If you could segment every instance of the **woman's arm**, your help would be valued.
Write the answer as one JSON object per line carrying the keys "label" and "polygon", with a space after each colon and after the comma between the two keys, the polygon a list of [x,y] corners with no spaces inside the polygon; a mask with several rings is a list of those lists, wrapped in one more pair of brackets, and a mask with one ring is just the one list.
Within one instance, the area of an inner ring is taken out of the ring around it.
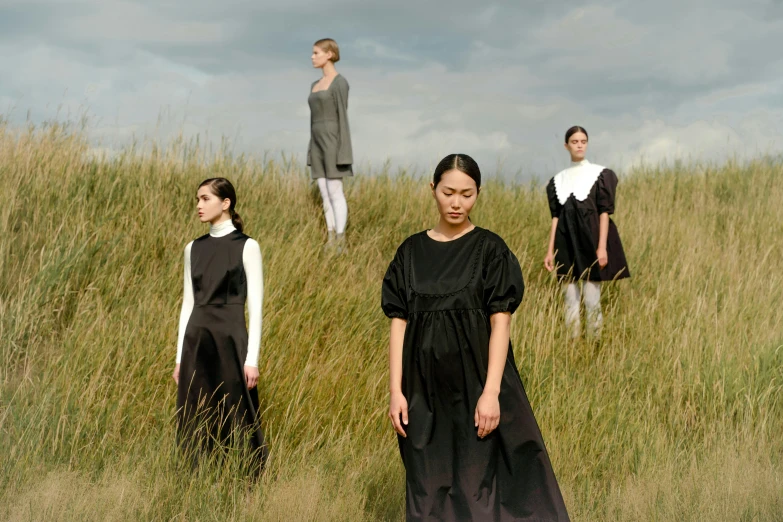
{"label": "woman's arm", "polygon": [[483,392],[477,404],[474,416],[475,425],[478,429],[478,436],[483,438],[497,428],[500,417],[499,396],[504,367],[507,359],[510,334],[511,313],[503,312],[490,315],[491,332],[489,344],[489,352],[487,376]]}
{"label": "woman's arm", "polygon": [[353,161],[351,138],[347,114],[348,104],[349,86],[347,82],[342,76],[338,76],[333,82],[334,92],[338,117],[338,140],[337,165],[351,165]]}
{"label": "woman's arm", "polygon": [[600,214],[599,219],[599,236],[597,252],[596,251],[598,263],[600,268],[604,268],[608,263],[608,257],[606,247],[609,225],[609,214],[605,212]]}
{"label": "woman's arm", "polygon": [[186,245],[184,252],[184,277],[183,298],[180,316],[175,368],[173,375],[174,380],[178,383],[179,377],[179,371],[184,341],[185,331],[194,306],[194,300],[191,273],[191,268],[190,255],[193,242],[192,241]]}
{"label": "woman's arm", "polygon": [[553,217],[550,232],[548,244],[547,253],[545,257],[544,264],[546,269],[551,272],[554,268],[554,253],[556,230],[558,225],[559,219],[558,217]]}
{"label": "woman's arm", "polygon": [[408,408],[407,401],[402,392],[402,381],[403,347],[405,332],[407,325],[407,321],[400,318],[393,318],[391,322],[389,350],[390,378],[390,407],[389,416],[392,421],[395,431],[405,438],[406,434],[403,425],[407,425],[408,421]]}
{"label": "woman's arm", "polygon": [[262,258],[259,244],[254,239],[247,239],[243,251],[243,265],[246,275],[247,283],[248,337],[248,344],[244,370],[248,388],[256,386],[259,374],[257,369],[262,330],[263,275]]}
{"label": "woman's arm", "polygon": [[597,249],[596,253],[599,266],[602,270],[608,264],[607,245],[607,240],[610,220],[609,216],[614,213],[615,207],[615,194],[618,182],[616,174],[611,169],[604,169],[599,176],[598,181],[598,190],[596,196],[596,205],[599,216],[599,233]]}

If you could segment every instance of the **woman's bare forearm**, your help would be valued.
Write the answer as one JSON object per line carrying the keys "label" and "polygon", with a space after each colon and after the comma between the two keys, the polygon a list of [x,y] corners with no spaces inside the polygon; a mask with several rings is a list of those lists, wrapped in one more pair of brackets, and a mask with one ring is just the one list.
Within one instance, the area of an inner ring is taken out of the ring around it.
{"label": "woman's bare forearm", "polygon": [[548,247],[548,253],[554,253],[555,238],[557,226],[560,218],[554,217],[552,221],[549,238]]}
{"label": "woman's bare forearm", "polygon": [[606,249],[609,225],[609,214],[605,212],[599,215],[599,232],[598,249]]}
{"label": "woman's bare forearm", "polygon": [[489,344],[489,351],[487,377],[486,382],[484,387],[484,391],[495,395],[499,395],[504,367],[507,359],[510,333],[510,325],[511,315],[507,312],[502,313],[498,313],[490,315],[491,332]]}
{"label": "woman's bare forearm", "polygon": [[393,318],[391,323],[390,332],[389,354],[390,376],[390,393],[401,392],[402,374],[402,367],[403,345],[407,321],[399,318]]}

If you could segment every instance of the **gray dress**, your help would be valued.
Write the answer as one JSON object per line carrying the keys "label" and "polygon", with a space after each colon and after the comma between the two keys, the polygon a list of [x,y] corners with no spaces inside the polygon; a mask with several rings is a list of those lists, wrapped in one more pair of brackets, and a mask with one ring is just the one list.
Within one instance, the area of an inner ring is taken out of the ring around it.
{"label": "gray dress", "polygon": [[342,75],[338,74],[327,89],[316,92],[311,92],[317,81],[312,84],[308,101],[311,113],[311,137],[308,149],[308,164],[311,168],[312,179],[322,178],[337,179],[353,175],[351,166],[353,162],[351,141],[347,115],[347,105],[349,89],[348,83]]}

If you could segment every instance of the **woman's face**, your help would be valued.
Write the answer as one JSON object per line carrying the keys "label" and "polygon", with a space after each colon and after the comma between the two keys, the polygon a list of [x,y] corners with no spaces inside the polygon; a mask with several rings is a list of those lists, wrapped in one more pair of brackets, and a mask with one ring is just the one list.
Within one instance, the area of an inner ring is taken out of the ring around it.
{"label": "woman's face", "polygon": [[568,141],[565,145],[565,147],[570,153],[572,160],[577,161],[582,161],[585,156],[588,143],[588,137],[582,132],[577,132],[569,137]]}
{"label": "woman's face", "polygon": [[456,169],[452,169],[443,174],[437,186],[431,183],[431,187],[436,201],[441,218],[451,225],[459,226],[465,223],[477,199],[479,191],[475,181],[468,175]]}
{"label": "woman's face", "polygon": [[322,68],[331,60],[332,56],[332,52],[327,52],[322,49],[318,46],[313,46],[313,53],[311,57],[312,63],[314,68]]}
{"label": "woman's face", "polygon": [[198,189],[197,196],[197,207],[199,218],[202,223],[215,223],[222,217],[223,213],[229,209],[230,205],[230,199],[221,199],[212,192],[211,187],[207,186],[203,186]]}

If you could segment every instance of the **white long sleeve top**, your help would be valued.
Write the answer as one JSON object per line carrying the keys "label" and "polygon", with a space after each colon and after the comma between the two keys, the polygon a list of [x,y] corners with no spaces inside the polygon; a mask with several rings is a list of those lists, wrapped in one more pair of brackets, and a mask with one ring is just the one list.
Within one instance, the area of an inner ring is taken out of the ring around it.
{"label": "white long sleeve top", "polygon": [[[262,258],[259,243],[250,237],[245,243],[243,250],[243,264],[247,282],[248,342],[245,366],[257,367],[261,339],[262,327],[263,275]],[[185,333],[194,305],[194,298],[191,273],[191,250],[193,242],[186,244],[184,252],[184,282],[182,307],[180,316],[177,348],[176,363],[180,365]],[[222,237],[236,230],[231,220],[227,220],[215,225],[210,225],[209,234],[213,237]]]}

